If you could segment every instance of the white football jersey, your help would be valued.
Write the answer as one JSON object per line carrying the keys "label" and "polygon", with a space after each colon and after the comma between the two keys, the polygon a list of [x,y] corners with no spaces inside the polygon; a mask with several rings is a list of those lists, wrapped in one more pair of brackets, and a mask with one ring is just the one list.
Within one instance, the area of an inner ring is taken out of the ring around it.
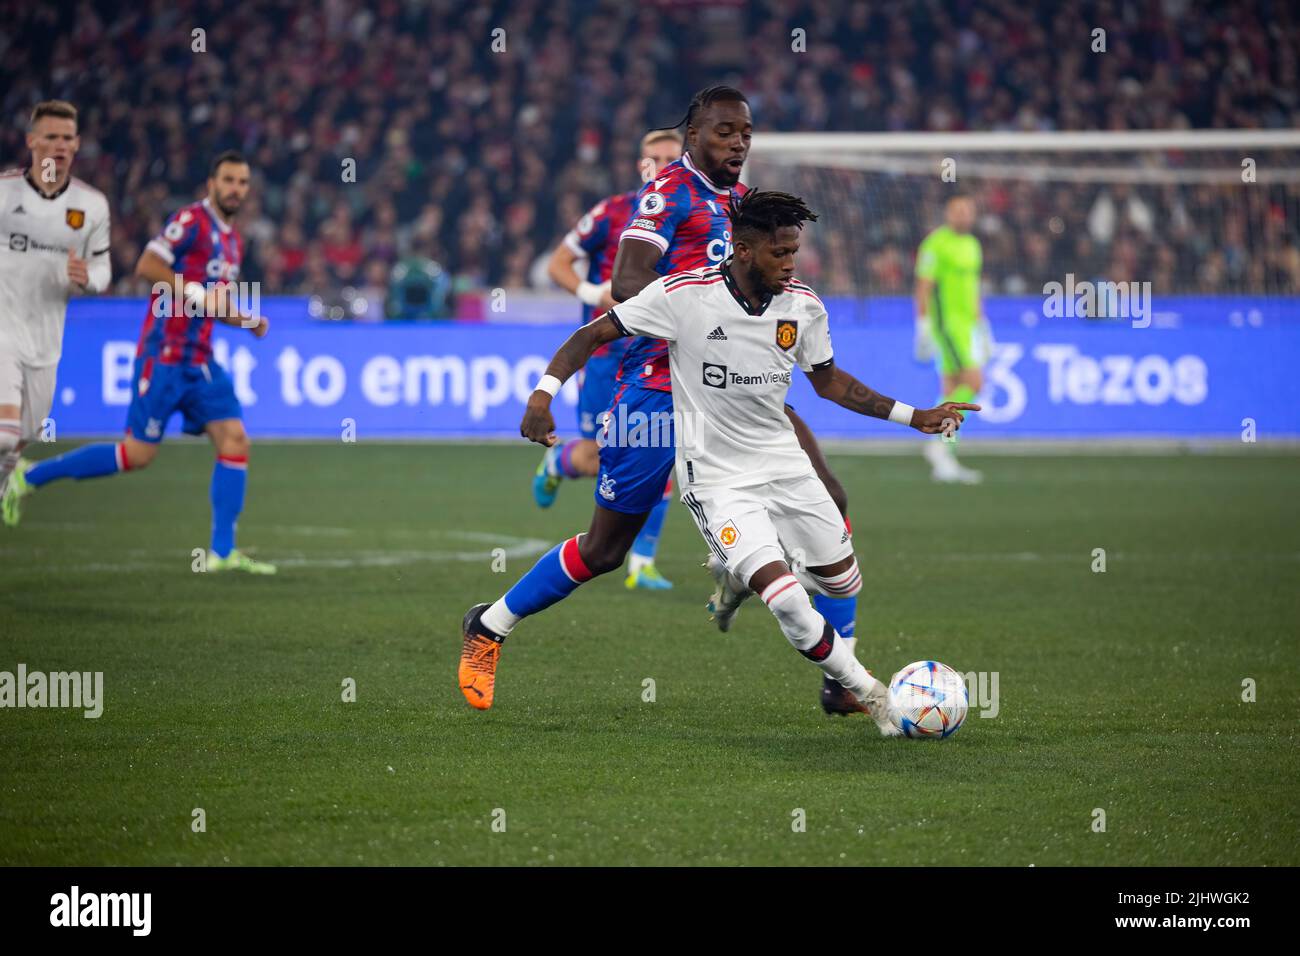
{"label": "white football jersey", "polygon": [[677,273],[658,280],[607,313],[624,332],[668,341],[676,431],[678,480],[683,493],[694,487],[743,487],[782,478],[814,473],[809,459],[800,446],[784,407],[795,365],[808,372],[833,360],[827,312],[812,289],[796,280],[787,291],[752,305],[745,301],[724,263],[721,267]]}
{"label": "white football jersey", "polygon": [[26,171],[19,170],[0,174],[0,353],[17,356],[27,366],[47,366],[59,361],[67,300],[75,290],[67,276],[68,249],[87,261],[90,282],[86,292],[102,292],[110,285],[110,223],[108,199],[100,192],[72,176],[61,192],[47,198],[30,182]]}

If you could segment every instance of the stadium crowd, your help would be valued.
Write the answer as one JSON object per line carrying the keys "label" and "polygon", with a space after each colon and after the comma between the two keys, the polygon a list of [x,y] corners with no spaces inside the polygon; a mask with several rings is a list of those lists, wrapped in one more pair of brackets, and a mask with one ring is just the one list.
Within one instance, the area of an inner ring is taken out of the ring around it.
{"label": "stadium crowd", "polygon": [[[1300,14],[1285,0],[1025,3],[1021,0],[708,3],[533,0],[475,4],[443,0],[242,0],[153,0],[51,4],[0,0],[0,157],[7,167],[27,160],[23,137],[30,107],[42,98],[67,98],[81,109],[82,148],[74,172],[108,194],[113,210],[115,292],[139,293],[130,268],[166,213],[198,194],[211,156],[225,148],[241,149],[254,163],[257,190],[240,219],[250,247],[244,275],[276,293],[309,293],[345,285],[382,289],[394,263],[407,256],[434,259],[450,272],[455,290],[544,285],[540,259],[595,199],[637,185],[634,150],[645,129],[675,123],[696,87],[726,81],[748,92],[757,130],[903,131],[1300,128]],[[1297,187],[1242,196],[1226,187],[1034,186],[1029,193],[990,180],[978,185],[987,280],[1001,292],[1059,277],[1060,262],[1087,262],[1076,271],[1133,271],[1163,291],[1229,291],[1266,284],[1273,291],[1300,292]],[[900,227],[837,237],[812,266],[833,290],[905,293],[925,216],[898,214]],[[937,215],[932,184],[924,199],[925,215]],[[1098,27],[1105,29],[1105,53],[1093,52]]]}

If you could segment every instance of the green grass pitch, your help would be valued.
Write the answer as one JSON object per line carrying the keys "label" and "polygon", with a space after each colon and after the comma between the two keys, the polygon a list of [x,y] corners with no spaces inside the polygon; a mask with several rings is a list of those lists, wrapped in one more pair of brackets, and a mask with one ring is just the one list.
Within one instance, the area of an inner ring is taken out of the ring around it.
{"label": "green grass pitch", "polygon": [[[934,488],[918,458],[831,457],[849,493],[864,584],[859,613],[859,657],[881,677],[916,659],[937,658],[961,670],[998,672],[1000,710],[939,743],[881,739],[865,718],[827,719],[817,706],[818,671],[790,648],[761,604],[746,604],[729,636],[706,623],[705,547],[680,504],[670,513],[660,554],[672,593],[630,593],[611,575],[520,627],[505,646],[494,711],[471,712],[456,687],[460,619],[470,603],[497,598],[545,546],[586,527],[592,505],[591,483],[567,484],[552,511],[535,509],[528,488],[538,453],[524,446],[256,445],[240,543],[283,565],[275,578],[192,574],[191,551],[207,544],[209,449],[173,440],[147,473],[47,488],[28,501],[23,526],[0,535],[0,669],[103,671],[105,708],[97,721],[70,710],[0,709],[0,862],[7,864],[1009,864],[1293,864],[1300,844],[1300,513],[1297,457],[1261,451],[1230,456],[984,458],[985,486]],[[1093,573],[1095,548],[1105,548],[1106,573]],[[505,574],[492,570],[495,547],[505,548]],[[344,679],[356,681],[356,702],[342,701]],[[204,810],[207,832],[193,832],[194,809]],[[1248,677],[1258,700],[1242,701]]]}

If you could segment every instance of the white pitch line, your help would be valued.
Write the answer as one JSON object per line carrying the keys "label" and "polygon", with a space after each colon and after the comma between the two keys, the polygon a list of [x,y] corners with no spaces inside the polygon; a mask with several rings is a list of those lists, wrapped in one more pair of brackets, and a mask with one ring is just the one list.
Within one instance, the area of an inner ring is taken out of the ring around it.
{"label": "white pitch line", "polygon": [[[281,568],[323,568],[390,567],[421,563],[453,562],[468,563],[493,560],[491,552],[473,551],[403,550],[399,551],[359,551],[348,557],[314,557],[302,555],[293,555],[275,558],[274,562]],[[530,557],[542,553],[551,547],[552,543],[536,539],[514,539],[516,543],[507,547],[500,544],[505,558],[517,558]],[[493,539],[499,542],[507,540],[499,537]]]}
{"label": "white pitch line", "polygon": [[[501,547],[504,558],[526,558],[541,554],[553,546],[554,542],[532,538],[522,538],[485,532],[447,531],[431,535],[487,544],[493,547],[482,550],[407,549],[363,549],[340,554],[313,555],[298,551],[287,552],[267,551],[259,555],[283,568],[320,568],[335,569],[393,567],[424,563],[463,563],[488,562],[494,559],[493,549]],[[46,564],[43,569],[56,573],[118,573],[174,569],[182,559],[187,566],[193,561],[188,552],[161,561],[157,552],[133,549],[123,552],[123,560],[113,563],[98,562],[66,565]],[[0,554],[19,554],[18,549],[3,548]]]}

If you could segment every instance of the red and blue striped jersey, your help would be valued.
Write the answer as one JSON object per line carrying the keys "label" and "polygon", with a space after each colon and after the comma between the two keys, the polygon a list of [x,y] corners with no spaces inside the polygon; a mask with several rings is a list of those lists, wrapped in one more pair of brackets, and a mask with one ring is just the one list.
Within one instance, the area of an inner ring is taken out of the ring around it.
{"label": "red and blue striped jersey", "polygon": [[[150,241],[147,247],[182,276],[185,283],[196,282],[209,286],[238,279],[244,249],[242,237],[234,227],[223,223],[206,199],[180,208],[168,218],[161,233]],[[210,358],[213,319],[202,316],[186,317],[182,297],[173,296],[170,315],[156,317],[155,304],[159,293],[151,292],[148,312],[137,350],[137,356],[155,358],[162,364],[202,365]]]}
{"label": "red and blue striped jersey", "polygon": [[[586,257],[589,263],[585,280],[597,285],[611,279],[620,236],[629,219],[637,194],[634,190],[608,197],[598,203],[584,215],[564,239],[566,246],[577,255]],[[593,358],[609,355],[621,356],[626,350],[627,340],[621,339],[601,346],[592,354]],[[585,325],[602,314],[595,307],[583,304],[582,320]]]}
{"label": "red and blue striped jersey", "polygon": [[[681,158],[665,167],[654,180],[646,183],[638,193],[633,217],[621,234],[620,241],[632,239],[653,243],[663,253],[654,268],[661,275],[717,266],[732,254],[729,205],[733,196],[738,200],[747,189],[741,184],[729,189],[716,186],[693,163],[687,152]],[[671,391],[667,342],[639,336],[631,341],[620,368],[619,381],[661,391]]]}

